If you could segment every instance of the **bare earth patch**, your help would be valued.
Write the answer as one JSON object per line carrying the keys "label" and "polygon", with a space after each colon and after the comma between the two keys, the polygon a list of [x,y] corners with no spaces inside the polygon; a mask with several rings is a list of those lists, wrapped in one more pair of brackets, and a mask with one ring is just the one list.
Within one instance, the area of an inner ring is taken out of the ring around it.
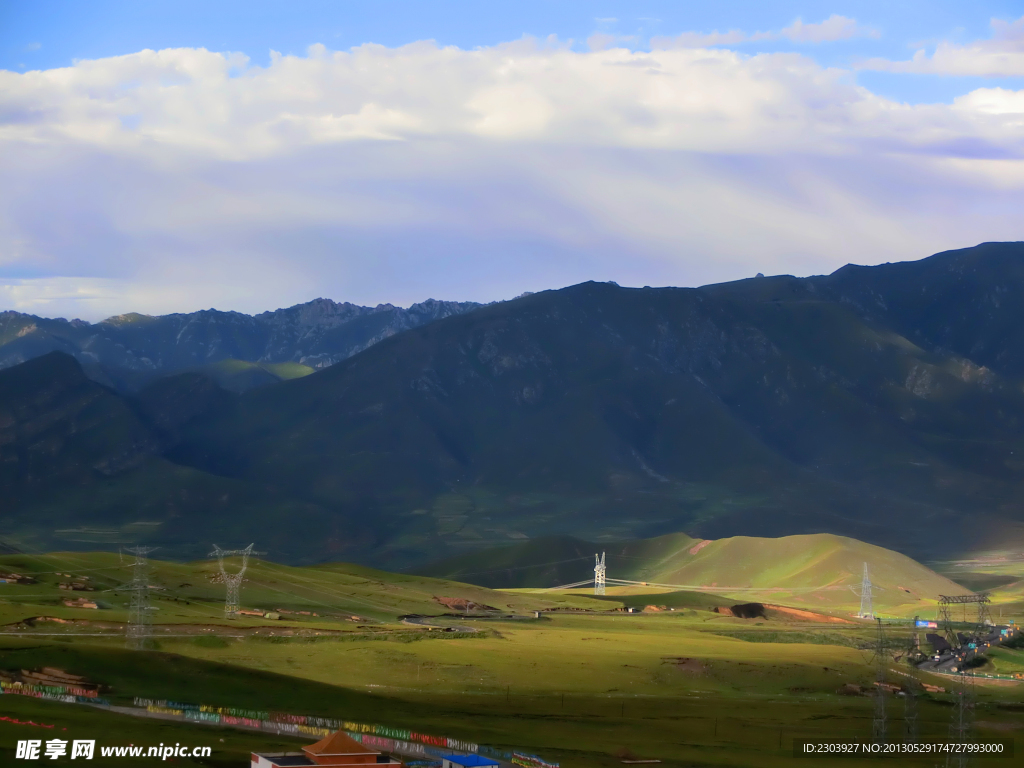
{"label": "bare earth patch", "polygon": [[805,621],[809,621],[826,623],[853,624],[854,622],[838,617],[832,616],[811,611],[770,604],[766,604],[765,608],[770,610],[773,614],[778,614],[780,618],[790,618]]}

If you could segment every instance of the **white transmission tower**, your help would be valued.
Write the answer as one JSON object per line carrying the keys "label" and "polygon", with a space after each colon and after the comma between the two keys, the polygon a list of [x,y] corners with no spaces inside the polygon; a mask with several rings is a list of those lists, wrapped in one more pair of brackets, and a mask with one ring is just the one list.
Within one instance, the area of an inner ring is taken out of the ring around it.
{"label": "white transmission tower", "polygon": [[873,588],[869,577],[868,564],[864,562],[863,576],[860,591],[860,610],[858,614],[859,618],[866,618],[871,619],[876,618],[873,611],[872,594]]}
{"label": "white transmission tower", "polygon": [[594,595],[606,595],[606,569],[605,554],[603,551],[600,556],[595,553],[595,560]]}
{"label": "white transmission tower", "polygon": [[129,587],[131,591],[129,614],[129,620],[126,630],[126,647],[135,650],[145,649],[146,641],[151,635],[151,609],[149,604],[148,561],[146,555],[156,548],[138,546],[125,549],[136,557],[132,565],[133,577]]}
{"label": "white transmission tower", "polygon": [[[237,616],[240,609],[240,588],[247,565],[248,559],[253,553],[253,543],[246,548],[242,550],[223,550],[215,545],[214,551],[210,553],[210,557],[217,556],[220,573],[214,580],[226,584],[225,616]],[[242,560],[240,569],[234,573],[228,573],[225,567],[224,558],[240,556]]]}

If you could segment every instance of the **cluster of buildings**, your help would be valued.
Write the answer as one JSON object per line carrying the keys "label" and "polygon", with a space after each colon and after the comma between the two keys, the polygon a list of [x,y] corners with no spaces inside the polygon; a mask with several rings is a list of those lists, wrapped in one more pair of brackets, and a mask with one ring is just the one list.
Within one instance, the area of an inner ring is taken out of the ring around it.
{"label": "cluster of buildings", "polygon": [[11,584],[31,584],[36,583],[35,579],[25,575],[11,572],[0,572],[0,583]]}

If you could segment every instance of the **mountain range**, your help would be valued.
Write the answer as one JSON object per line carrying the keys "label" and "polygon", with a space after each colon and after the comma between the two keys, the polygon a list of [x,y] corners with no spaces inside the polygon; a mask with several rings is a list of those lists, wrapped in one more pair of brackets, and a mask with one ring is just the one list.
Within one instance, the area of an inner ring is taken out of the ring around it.
{"label": "mountain range", "polygon": [[[274,559],[300,563],[343,559],[394,569],[542,536],[561,535],[611,542],[682,532],[704,539],[826,533],[849,536],[924,559],[1024,542],[1024,303],[1024,243],[990,243],[913,262],[841,269],[829,276],[756,278],[700,288],[626,288],[590,282],[487,306],[437,308],[438,319],[396,333],[366,332],[348,346],[329,339],[356,339],[347,323],[330,330],[265,332],[248,348],[227,332],[186,334],[190,321],[161,318],[103,323],[102,345],[83,331],[71,353],[95,352],[84,365],[63,351],[43,354],[56,333],[28,331],[11,348],[27,361],[0,371],[0,536],[15,549],[93,548],[140,541],[164,547],[164,556],[190,557],[253,540]],[[227,360],[265,364],[325,362],[331,354],[339,360],[306,376],[228,391],[205,366]],[[111,340],[114,349],[171,349],[147,359],[165,375],[127,376],[138,369],[94,351]],[[258,320],[238,315],[238,327],[251,328]]]}
{"label": "mountain range", "polygon": [[190,313],[153,316],[132,313],[112,317],[94,324],[80,320],[48,319],[11,311],[0,312],[0,370],[52,351],[62,351],[75,357],[92,378],[122,391],[135,391],[157,377],[185,370],[200,370],[227,388],[237,391],[304,375],[343,360],[394,334],[451,315],[466,312],[481,305],[475,303],[428,300],[405,309],[386,304],[368,307],[322,299],[253,316],[241,313],[207,310]]}

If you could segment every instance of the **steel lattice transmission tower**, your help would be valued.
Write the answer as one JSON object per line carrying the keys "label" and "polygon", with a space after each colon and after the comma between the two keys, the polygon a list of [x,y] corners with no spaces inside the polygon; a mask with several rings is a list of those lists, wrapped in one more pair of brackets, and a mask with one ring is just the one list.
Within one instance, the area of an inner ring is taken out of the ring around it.
{"label": "steel lattice transmission tower", "polygon": [[[957,703],[949,731],[949,741],[959,743],[969,743],[973,741],[974,699],[974,676],[963,669],[962,662],[959,670],[960,686]],[[947,768],[966,768],[969,764],[969,755],[965,753],[947,755],[946,764]]]}
{"label": "steel lattice transmission tower", "polygon": [[885,690],[887,667],[889,659],[883,625],[881,619],[877,619],[877,629],[875,653],[876,671],[874,713],[872,727],[872,738],[875,743],[882,744],[887,743],[887,720]]}
{"label": "steel lattice transmission tower", "polygon": [[[223,550],[218,546],[214,544],[214,551],[210,553],[210,557],[217,557],[220,574],[214,579],[226,585],[225,612],[225,616],[236,616],[240,609],[240,588],[249,558],[253,553],[253,543],[246,548],[242,550]],[[235,573],[228,573],[225,568],[224,558],[234,556],[240,556],[242,560],[240,569]]]}
{"label": "steel lattice transmission tower", "polygon": [[991,601],[990,594],[986,592],[972,594],[951,596],[940,595],[939,603],[941,628],[951,646],[956,647],[960,645],[959,639],[954,630],[954,620],[952,614],[952,605],[963,605],[963,623],[967,625],[967,604],[977,604],[977,625],[975,632],[979,634],[984,631],[985,627],[990,621],[988,605]]}
{"label": "steel lattice transmission tower", "polygon": [[135,650],[143,650],[151,632],[151,609],[149,603],[148,564],[147,555],[156,548],[137,546],[125,549],[136,557],[131,566],[133,573],[133,578],[129,586],[131,593],[128,624],[126,628],[126,647]]}
{"label": "steel lattice transmission tower", "polygon": [[868,564],[864,562],[862,582],[860,590],[860,610],[858,614],[859,618],[874,618],[872,595],[873,588],[869,576]]}
{"label": "steel lattice transmission tower", "polygon": [[912,675],[911,680],[906,687],[904,699],[904,743],[910,745],[917,744],[919,740],[918,709],[918,680]]}
{"label": "steel lattice transmission tower", "polygon": [[989,607],[991,600],[988,593],[982,593],[978,602],[977,631],[980,634],[985,632],[986,628],[992,625],[991,614]]}
{"label": "steel lattice transmission tower", "polygon": [[600,556],[595,553],[594,584],[594,595],[606,595],[606,569],[605,554],[603,551]]}

